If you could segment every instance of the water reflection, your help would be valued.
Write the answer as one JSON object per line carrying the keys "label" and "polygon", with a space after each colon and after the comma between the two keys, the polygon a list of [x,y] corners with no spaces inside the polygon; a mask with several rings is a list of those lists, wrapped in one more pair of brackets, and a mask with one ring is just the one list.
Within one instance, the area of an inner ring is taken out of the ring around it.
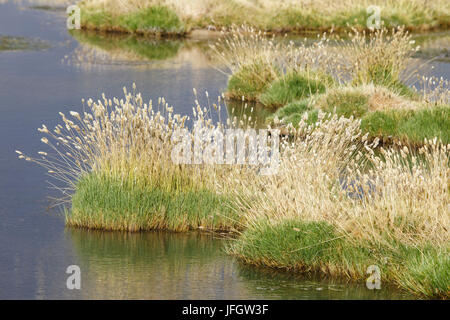
{"label": "water reflection", "polygon": [[[92,97],[95,101],[104,91],[108,97],[122,97],[122,86],[136,82],[146,101],[165,96],[177,113],[190,115],[194,104],[193,87],[201,94],[207,89],[212,100],[225,89],[227,80],[225,76],[214,69],[216,61],[210,57],[208,46],[215,39],[159,41],[155,40],[67,34],[65,11],[34,10],[21,6],[28,1],[12,1],[0,0],[0,34],[16,38],[41,39],[51,46],[46,50],[24,50],[12,52],[0,51],[0,91],[1,99],[0,135],[7,138],[0,141],[0,298],[45,299],[102,298],[187,298],[216,299],[265,298],[358,298],[378,294],[393,298],[392,293],[366,291],[364,286],[351,284],[337,284],[332,280],[311,279],[241,265],[222,252],[223,241],[205,234],[148,233],[142,234],[107,233],[79,230],[64,230],[64,220],[45,211],[47,204],[43,199],[53,192],[45,188],[45,171],[17,160],[15,148],[35,153],[41,149],[40,136],[36,136],[36,129],[44,123],[52,127],[58,123],[58,112],[81,111],[80,99]],[[80,265],[82,272],[82,291],[67,290],[65,269],[72,264]],[[243,120],[243,114],[250,115],[251,105],[246,110],[240,101],[228,102],[229,112]],[[449,63],[442,62],[432,71],[434,75],[447,77],[450,73]],[[76,55],[81,58],[75,67],[60,62],[67,55],[66,62]],[[267,113],[255,106],[253,119],[263,119]],[[67,1],[61,0],[37,0],[32,2],[41,5]],[[203,94],[199,97],[201,105],[208,105]],[[101,56],[96,60],[90,60],[89,53]]]}
{"label": "water reflection", "polygon": [[223,254],[221,250],[222,242],[218,239],[214,239],[211,235],[197,233],[183,234],[161,232],[133,233],[118,233],[77,230],[67,230],[70,234],[75,250],[80,259],[80,267],[84,276],[82,294],[84,298],[119,298],[142,299],[230,299],[248,295],[242,282],[236,281],[235,268],[234,262]]}
{"label": "water reflection", "polygon": [[100,34],[93,32],[80,31],[74,30],[69,33],[78,41],[79,45],[74,51],[72,55],[66,58],[66,63],[86,69],[97,67],[107,67],[113,65],[148,69],[152,68],[167,69],[172,69],[190,65],[194,68],[202,68],[209,67],[214,60],[211,52],[208,46],[215,40],[209,39],[198,40],[176,39],[155,39],[139,37],[132,35],[108,34]]}
{"label": "water reflection", "polygon": [[418,58],[425,59],[432,59],[438,61],[446,62],[450,62],[450,32],[443,32],[440,33],[421,35],[413,37],[416,43],[415,44],[420,46],[419,50],[414,56]]}
{"label": "water reflection", "polygon": [[342,279],[328,278],[318,275],[305,275],[297,273],[263,267],[258,267],[241,265],[239,269],[239,275],[247,282],[249,291],[253,294],[264,294],[270,297],[275,297],[281,299],[408,299],[415,298],[407,293],[399,291],[391,285],[384,283],[380,290],[369,290],[363,282],[346,281]]}
{"label": "water reflection", "polygon": [[224,253],[223,246],[225,240],[206,233],[176,233],[160,232],[132,233],[89,231],[77,229],[67,229],[80,265],[82,276],[82,289],[80,293],[82,298],[155,299],[251,299],[255,298],[276,299],[361,299],[394,298],[399,299],[408,297],[391,288],[384,288],[375,292],[368,290],[364,284],[347,283],[337,280],[306,277],[273,270],[242,265]]}

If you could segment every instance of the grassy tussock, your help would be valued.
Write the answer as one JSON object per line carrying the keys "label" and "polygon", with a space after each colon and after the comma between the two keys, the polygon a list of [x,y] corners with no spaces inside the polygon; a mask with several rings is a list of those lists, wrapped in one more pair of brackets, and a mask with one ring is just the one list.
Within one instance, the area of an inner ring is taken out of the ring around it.
{"label": "grassy tussock", "polygon": [[231,99],[244,99],[252,101],[258,100],[259,95],[266,90],[270,83],[271,83],[278,77],[278,72],[269,65],[262,62],[256,62],[244,66],[240,69],[229,79],[227,91],[227,97]]}
{"label": "grassy tussock", "polygon": [[[38,130],[45,135],[41,140],[52,149],[52,153],[40,152],[41,158],[29,158],[18,152],[20,158],[35,162],[47,169],[49,174],[64,185],[60,189],[65,196],[61,202],[71,202],[71,210],[67,212],[66,220],[68,225],[97,229],[136,231],[154,229],[168,229],[178,231],[193,229],[230,230],[238,226],[234,211],[228,200],[226,189],[221,188],[220,182],[235,169],[245,175],[247,169],[236,166],[216,166],[204,164],[179,164],[173,161],[172,151],[180,141],[179,130],[187,130],[188,116],[173,115],[173,109],[160,97],[157,108],[153,107],[152,102],[144,103],[140,94],[130,93],[124,87],[125,99],[108,99],[103,95],[97,102],[87,101],[87,111],[82,114],[72,111],[68,117],[61,113],[63,123],[50,130],[44,125]],[[204,128],[224,129],[224,123],[214,125],[210,119],[211,109],[202,108],[197,104],[193,111],[196,127],[188,134],[192,144],[197,133]],[[227,126],[237,126],[230,119]],[[257,169],[249,168],[249,172]]]}
{"label": "grassy tussock", "polygon": [[292,129],[293,140],[284,146],[278,175],[257,177],[251,187],[240,193],[239,203],[245,224],[242,236],[230,244],[229,251],[247,262],[303,271],[319,271],[332,275],[344,275],[350,278],[361,279],[370,263],[378,265],[388,281],[392,281],[402,288],[431,297],[448,297],[450,283],[447,276],[448,256],[450,233],[447,227],[449,223],[449,196],[450,186],[449,145],[444,145],[436,140],[429,141],[417,152],[405,146],[376,151],[378,141],[368,143],[366,135],[362,135],[359,121],[327,116],[319,112],[317,121],[310,126],[304,118],[297,129]]}
{"label": "grassy tussock", "polygon": [[[450,7],[446,1],[440,0],[424,4],[421,0],[401,1],[378,0],[374,1],[348,0],[337,2],[326,0],[317,1],[293,0],[280,2],[275,0],[260,0],[256,1],[234,0],[227,1],[213,0],[187,1],[163,0],[131,0],[126,2],[118,0],[84,0],[80,4],[85,11],[126,17],[140,15],[150,9],[162,7],[167,8],[177,16],[187,29],[212,27],[216,29],[229,28],[234,25],[247,24],[259,29],[274,32],[317,30],[329,30],[333,28],[337,30],[346,30],[350,27],[355,27],[359,29],[366,29],[366,23],[368,16],[366,9],[369,5],[378,5],[381,9],[381,17],[385,26],[392,27],[403,25],[410,29],[417,30],[444,29],[448,26],[448,17],[450,13]],[[98,27],[109,30],[114,29],[129,30],[127,25],[123,25],[120,20],[113,20],[108,23],[99,24]],[[83,24],[88,27],[98,18],[94,16],[88,16]],[[161,18],[153,19],[161,23],[166,14],[164,12],[160,12]],[[166,27],[163,22],[160,27]],[[169,28],[173,25],[169,24]]]}
{"label": "grassy tussock", "polygon": [[[411,39],[411,35],[402,28],[389,30],[385,29],[377,30],[368,34],[354,30],[348,34],[349,40],[344,40],[334,36],[325,34],[311,45],[305,42],[296,43],[272,37],[268,37],[263,33],[246,26],[239,28],[234,28],[231,34],[220,40],[212,47],[218,57],[226,67],[230,75],[231,90],[237,91],[236,78],[243,87],[253,87],[252,96],[264,104],[264,94],[277,96],[277,92],[266,92],[271,86],[275,86],[274,91],[283,91],[285,96],[289,94],[298,100],[307,96],[294,93],[299,87],[309,89],[310,94],[318,92],[322,93],[336,85],[343,86],[382,86],[409,98],[414,98],[413,91],[401,82],[402,75],[409,66],[409,58],[418,50]],[[280,99],[279,104],[285,104],[293,101],[288,99]],[[258,79],[258,86],[253,85],[254,79]],[[271,74],[269,78],[261,75]],[[320,90],[310,90],[315,88]]]}
{"label": "grassy tussock", "polygon": [[325,35],[317,42],[310,46],[305,43],[295,44],[291,42],[269,38],[249,27],[238,28],[224,40],[219,40],[213,49],[231,73],[228,85],[228,97],[242,99],[255,100],[271,110],[279,109],[267,120],[283,127],[290,123],[296,126],[306,112],[310,122],[316,121],[318,110],[335,113],[340,116],[362,118],[362,127],[370,133],[372,137],[381,137],[385,143],[400,140],[406,143],[420,145],[425,138],[437,137],[448,143],[448,108],[450,99],[447,80],[421,78],[423,90],[417,92],[400,81],[406,77],[411,78],[414,72],[405,77],[409,64],[409,59],[418,49],[407,32],[401,28],[388,32],[385,28],[369,34],[355,30],[349,34],[349,42]]}
{"label": "grassy tussock", "polygon": [[344,43],[343,48],[346,52],[350,52],[353,54],[348,57],[353,69],[351,70],[353,83],[360,84],[372,83],[389,87],[395,86],[400,80],[400,74],[406,67],[408,63],[408,57],[416,50],[412,48],[413,42],[410,35],[401,29],[397,32],[389,32],[388,29],[383,28],[367,37],[365,32],[361,33],[357,31],[352,35],[350,42]]}
{"label": "grassy tussock", "polygon": [[286,74],[283,78],[272,83],[270,85],[259,97],[259,101],[264,105],[271,108],[278,108],[296,100],[307,98],[314,94],[325,92],[327,87],[333,84],[333,79],[319,73],[305,73],[297,72],[295,73]]}
{"label": "grassy tussock", "polygon": [[308,274],[319,273],[333,277],[339,276],[350,280],[365,281],[368,276],[366,272],[369,265],[378,265],[381,270],[381,287],[388,282],[423,297],[434,298],[448,298],[450,257],[448,249],[437,249],[428,245],[420,247],[398,245],[382,246],[365,242],[353,243],[337,233],[334,227],[326,222],[305,222],[293,219],[280,221],[277,225],[267,221],[260,221],[243,232],[241,236],[227,248],[228,253],[236,256],[247,263],[259,266],[268,266],[284,269],[290,272],[299,272]]}

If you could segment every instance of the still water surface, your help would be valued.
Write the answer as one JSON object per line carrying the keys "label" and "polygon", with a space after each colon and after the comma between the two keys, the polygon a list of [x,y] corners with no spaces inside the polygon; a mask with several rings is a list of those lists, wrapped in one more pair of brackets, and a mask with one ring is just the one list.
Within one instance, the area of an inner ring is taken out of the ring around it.
{"label": "still water surface", "polygon": [[[111,97],[121,97],[123,85],[130,87],[134,81],[146,100],[164,96],[179,114],[190,114],[194,99],[192,87],[201,92],[208,91],[211,97],[219,95],[226,86],[227,76],[217,71],[207,52],[208,40],[194,41],[138,41],[132,38],[117,40],[85,34],[67,33],[63,12],[56,10],[40,10],[0,0],[0,37],[9,37],[8,45],[0,46],[0,299],[73,299],[77,298],[184,299],[351,299],[408,298],[408,296],[385,286],[376,292],[367,290],[364,283],[344,283],[333,280],[310,279],[299,276],[244,266],[222,252],[224,240],[209,234],[190,233],[184,234],[153,232],[133,234],[66,229],[62,215],[54,210],[47,210],[49,196],[55,195],[45,182],[47,178],[43,169],[17,159],[14,150],[19,149],[33,155],[41,146],[36,129],[43,123],[50,127],[57,124],[59,111],[81,110],[81,98],[99,98],[102,92]],[[66,268],[70,265],[80,265],[82,277],[82,290],[66,290]],[[435,75],[448,77],[450,70],[448,61],[436,61]],[[23,45],[27,38],[30,42],[29,48]]]}

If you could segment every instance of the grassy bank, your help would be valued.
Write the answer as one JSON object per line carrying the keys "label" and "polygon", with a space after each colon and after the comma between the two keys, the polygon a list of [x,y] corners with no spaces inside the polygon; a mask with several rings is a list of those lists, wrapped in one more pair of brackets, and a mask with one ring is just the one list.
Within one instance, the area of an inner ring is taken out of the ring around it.
{"label": "grassy bank", "polygon": [[403,83],[404,77],[411,79],[416,72],[409,65],[409,59],[418,49],[407,32],[402,28],[390,31],[384,29],[368,34],[356,32],[349,33],[349,39],[344,41],[336,37],[326,35],[311,45],[304,42],[296,43],[267,38],[251,28],[236,28],[232,35],[224,40],[219,40],[213,48],[230,73],[226,94],[229,99],[236,100],[253,101],[272,111],[273,115],[268,117],[267,121],[274,125],[285,127],[290,124],[296,126],[303,117],[307,117],[311,123],[316,121],[319,110],[343,116],[361,119],[361,127],[373,137],[377,137],[386,142],[400,141],[411,144],[420,145],[424,139],[437,137],[445,143],[450,142],[448,129],[449,123],[450,98],[447,80],[421,78],[422,88],[419,92]]}
{"label": "grassy bank", "polygon": [[236,0],[227,1],[213,0],[189,1],[155,0],[132,0],[125,3],[118,0],[101,1],[97,0],[84,0],[79,3],[82,9],[82,27],[106,31],[116,31],[136,33],[151,33],[180,34],[197,28],[218,30],[236,25],[245,24],[270,32],[295,32],[335,30],[347,30],[351,27],[362,29],[367,29],[367,20],[372,13],[367,13],[367,8],[371,5],[379,6],[381,10],[380,15],[383,24],[387,27],[405,25],[407,29],[421,31],[445,29],[449,26],[450,7],[447,2],[442,0],[424,3],[420,1],[398,1],[378,0],[369,2],[360,0],[346,0],[338,3],[326,0],[318,1],[287,1],[283,3],[273,0],[246,1]]}
{"label": "grassy bank", "polygon": [[356,243],[349,240],[344,235],[337,232],[333,226],[326,222],[307,222],[297,219],[293,219],[274,224],[266,220],[260,220],[243,232],[241,236],[228,247],[227,251],[247,263],[260,266],[268,266],[280,269],[284,269],[288,272],[297,272],[314,274],[319,273],[334,277],[342,277],[355,281],[364,282],[369,276],[367,270],[370,265],[377,265],[380,269],[381,286],[387,283],[391,283],[424,297],[433,298],[449,298],[450,256],[449,248],[437,248],[427,244],[422,247],[410,246],[393,243],[389,245],[383,245],[362,241]]}

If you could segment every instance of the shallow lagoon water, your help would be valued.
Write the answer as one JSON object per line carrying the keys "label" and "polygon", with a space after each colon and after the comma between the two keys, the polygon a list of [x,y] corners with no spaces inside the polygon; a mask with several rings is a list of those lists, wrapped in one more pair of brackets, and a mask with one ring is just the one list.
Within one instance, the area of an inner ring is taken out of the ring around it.
{"label": "shallow lagoon water", "polygon": [[[148,41],[144,43],[130,38],[116,42],[94,38],[89,41],[80,39],[83,35],[70,34],[65,28],[65,18],[60,10],[41,10],[2,1],[0,5],[0,36],[32,39],[50,45],[43,48],[23,47],[18,51],[0,51],[0,299],[144,298],[155,299],[249,299],[257,298],[278,299],[353,299],[406,298],[410,296],[383,285],[380,291],[367,290],[364,283],[346,283],[335,280],[311,278],[242,265],[222,252],[224,240],[210,234],[151,232],[134,234],[65,229],[63,216],[56,209],[48,210],[48,197],[57,194],[46,185],[47,177],[43,169],[17,159],[14,150],[18,149],[33,154],[42,148],[36,129],[44,123],[50,127],[58,124],[58,111],[81,110],[81,98],[99,99],[103,91],[108,97],[121,97],[123,85],[130,87],[134,81],[146,100],[164,96],[178,113],[190,114],[194,100],[192,88],[196,87],[199,93],[208,91],[211,98],[217,96],[225,88],[227,77],[215,69],[204,49],[208,41]],[[70,265],[80,265],[82,280],[82,290],[67,290],[65,269]],[[449,78],[450,66],[446,61],[437,61],[433,74]],[[202,94],[200,103],[207,104]]]}

